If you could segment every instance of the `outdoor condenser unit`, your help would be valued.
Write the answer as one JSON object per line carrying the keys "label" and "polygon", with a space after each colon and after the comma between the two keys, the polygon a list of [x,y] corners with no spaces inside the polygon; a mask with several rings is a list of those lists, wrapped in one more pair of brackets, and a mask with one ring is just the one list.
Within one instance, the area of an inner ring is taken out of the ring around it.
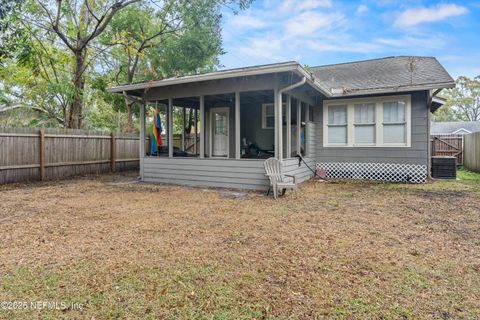
{"label": "outdoor condenser unit", "polygon": [[433,156],[431,159],[432,163],[431,170],[432,178],[439,179],[456,179],[456,167],[457,169],[456,157],[446,156]]}

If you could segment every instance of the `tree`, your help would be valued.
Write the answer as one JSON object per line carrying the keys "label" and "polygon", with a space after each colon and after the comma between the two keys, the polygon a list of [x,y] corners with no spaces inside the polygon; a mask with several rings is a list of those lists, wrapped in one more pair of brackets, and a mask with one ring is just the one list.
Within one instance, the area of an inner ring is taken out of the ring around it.
{"label": "tree", "polygon": [[51,39],[45,38],[41,40],[37,37],[36,31],[32,31],[18,39],[17,47],[18,51],[11,57],[4,56],[1,61],[0,76],[2,83],[2,92],[5,98],[3,102],[3,111],[27,108],[39,113],[38,125],[67,127],[67,107],[73,96],[73,87],[70,82],[71,72],[63,66],[72,62],[69,54],[55,46]]}
{"label": "tree", "polygon": [[141,0],[128,0],[102,1],[86,0],[78,2],[63,1],[61,0],[51,1],[37,0],[29,2],[26,8],[26,14],[22,16],[22,20],[25,24],[33,25],[46,31],[47,35],[54,34],[59,42],[71,53],[73,61],[73,69],[71,81],[73,85],[73,97],[68,106],[67,127],[72,128],[80,128],[82,123],[83,97],[83,92],[85,88],[85,72],[92,59],[87,56],[92,53],[90,46],[93,41],[103,33],[114,16],[123,8]]}
{"label": "tree", "polygon": [[456,87],[446,91],[447,102],[445,106],[441,108],[444,115],[445,115],[452,120],[457,121],[480,121],[480,75],[472,79],[461,75],[456,81]]}
{"label": "tree", "polygon": [[[180,0],[167,0],[158,5],[157,12],[153,12],[147,4],[140,3],[125,9],[113,19],[108,30],[102,38],[105,45],[117,45],[112,51],[113,55],[117,57],[115,61],[115,83],[120,84],[130,84],[136,81],[190,74],[215,69],[218,65],[218,57],[222,52],[220,30],[220,8],[226,1],[210,0],[198,0],[194,1]],[[127,113],[128,129],[131,130],[133,125],[133,108],[134,102],[125,95],[124,99]],[[240,7],[248,2],[239,2]],[[188,116],[192,119],[192,110]]]}
{"label": "tree", "polygon": [[214,69],[218,64],[217,58],[221,51],[220,24],[220,7],[225,6],[242,9],[249,5],[251,0],[82,0],[77,1],[61,0],[0,0],[0,84],[1,110],[18,110],[25,107],[39,113],[44,125],[54,125],[75,128],[81,127],[85,119],[95,119],[85,114],[90,109],[100,112],[97,119],[102,118],[106,105],[111,101],[115,112],[127,110],[130,127],[133,111],[131,101],[123,100],[124,110],[117,97],[105,92],[105,88],[115,83],[126,83]]}

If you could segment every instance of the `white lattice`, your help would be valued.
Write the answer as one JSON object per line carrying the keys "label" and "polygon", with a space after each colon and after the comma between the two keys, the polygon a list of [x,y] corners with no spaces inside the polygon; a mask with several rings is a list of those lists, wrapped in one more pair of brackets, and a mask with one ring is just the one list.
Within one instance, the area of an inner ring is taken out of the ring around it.
{"label": "white lattice", "polygon": [[319,170],[324,169],[327,178],[340,179],[380,180],[385,181],[401,182],[422,183],[426,182],[427,174],[427,166],[425,165],[404,164],[390,163],[351,163],[343,162],[341,163],[333,162],[327,163],[316,163],[316,169]]}

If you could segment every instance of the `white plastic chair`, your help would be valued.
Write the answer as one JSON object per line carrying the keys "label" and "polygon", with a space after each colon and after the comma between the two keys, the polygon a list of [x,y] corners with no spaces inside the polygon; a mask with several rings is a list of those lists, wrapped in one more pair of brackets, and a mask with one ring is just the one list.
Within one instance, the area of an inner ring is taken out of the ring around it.
{"label": "white plastic chair", "polygon": [[[297,193],[297,183],[295,175],[289,175],[283,174],[282,169],[282,162],[275,158],[270,158],[265,160],[264,164],[266,175],[270,181],[270,186],[267,193],[267,197],[269,194],[271,189],[273,189],[274,198],[277,199],[279,190],[282,190],[282,195],[286,194],[285,193],[286,189],[292,189]],[[287,181],[286,177],[292,178],[293,181]]]}

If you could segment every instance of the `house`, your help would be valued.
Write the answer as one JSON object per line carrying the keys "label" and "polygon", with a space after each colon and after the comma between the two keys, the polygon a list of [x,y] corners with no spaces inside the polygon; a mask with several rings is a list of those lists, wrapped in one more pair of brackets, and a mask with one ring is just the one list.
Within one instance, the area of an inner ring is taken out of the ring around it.
{"label": "house", "polygon": [[431,122],[431,134],[434,135],[460,134],[460,135],[472,133],[476,132],[480,132],[480,121],[470,121],[466,122]]}
{"label": "house", "polygon": [[[140,177],[144,181],[187,185],[266,190],[268,183],[263,166],[264,158],[275,157],[282,161],[284,172],[296,175],[301,182],[313,177],[311,168],[324,169],[327,177],[399,181],[424,182],[429,174],[429,157],[430,111],[439,107],[439,102],[434,97],[443,88],[452,88],[455,82],[434,57],[399,56],[372,60],[304,68],[297,61],[233,69],[113,87],[108,91],[125,95],[143,103],[140,119]],[[195,148],[186,150],[184,142],[180,150],[173,146],[173,116],[175,110],[195,110]],[[150,153],[147,140],[151,131],[147,130],[154,108],[159,109],[164,122],[166,137],[160,152]],[[296,155],[302,155],[305,161],[301,163]]]}

